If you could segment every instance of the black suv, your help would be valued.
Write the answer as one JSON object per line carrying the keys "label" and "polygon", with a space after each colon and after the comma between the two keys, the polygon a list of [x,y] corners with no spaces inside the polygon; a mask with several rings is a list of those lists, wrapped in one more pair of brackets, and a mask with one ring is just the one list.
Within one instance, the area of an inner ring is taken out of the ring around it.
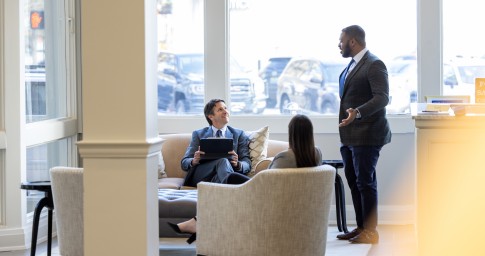
{"label": "black suv", "polygon": [[277,103],[277,82],[279,77],[286,66],[291,59],[291,57],[273,57],[268,59],[268,62],[266,66],[260,70],[259,75],[264,81],[268,89],[268,93],[267,106],[269,108],[274,108]]}
{"label": "black suv", "polygon": [[[159,111],[173,111],[177,113],[203,113],[204,101],[204,55],[201,53],[185,53],[159,52],[158,83],[159,93],[158,97]],[[234,113],[262,113],[266,107],[267,91],[264,83],[260,77],[244,71],[235,60],[231,59],[230,70],[230,91],[231,103],[230,110]]]}
{"label": "black suv", "polygon": [[334,114],[338,113],[340,101],[339,92],[339,75],[345,67],[346,63],[322,61],[314,58],[292,58],[278,80],[278,87],[277,91],[278,103],[281,113],[288,113],[288,107],[294,108],[296,103],[299,109],[313,112]]}

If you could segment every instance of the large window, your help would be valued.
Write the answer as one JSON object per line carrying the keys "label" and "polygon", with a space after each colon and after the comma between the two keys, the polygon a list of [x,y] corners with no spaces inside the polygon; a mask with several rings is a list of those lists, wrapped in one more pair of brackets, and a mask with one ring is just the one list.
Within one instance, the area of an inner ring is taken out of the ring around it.
{"label": "large window", "polygon": [[482,44],[485,40],[485,34],[482,33],[484,2],[468,0],[459,1],[447,0],[443,0],[443,80],[442,91],[443,95],[469,95],[472,103],[475,103],[475,78],[485,78],[485,49]]}
{"label": "large window", "polygon": [[[338,77],[349,60],[339,56],[338,39],[342,28],[355,24],[361,25],[366,30],[368,49],[383,60],[389,67],[402,58],[415,55],[416,45],[416,3],[412,1],[391,1],[379,0],[361,1],[357,0],[345,1],[345,9],[340,1],[305,0],[296,2],[271,0],[257,1],[249,1],[239,0],[231,4],[230,21],[230,53],[251,70],[259,70],[261,77],[265,80],[268,96],[265,114],[291,113],[296,107],[301,112],[314,115],[325,114],[337,114],[340,99],[338,93]],[[412,93],[412,88],[406,88],[391,79],[391,102],[388,113],[400,113],[408,111]],[[299,74],[284,68],[286,63],[291,66],[297,66],[301,69]],[[279,67],[273,62],[280,62]],[[397,37],[400,40],[390,40]],[[273,70],[270,66],[278,67]]]}
{"label": "large window", "polygon": [[[397,73],[391,73],[391,103],[388,108],[389,113],[409,113],[409,103],[416,99],[416,11],[416,2],[404,0],[397,1],[375,0],[366,1],[352,0],[345,3],[346,8],[338,1],[303,0],[299,2],[271,0],[232,0],[227,2],[229,31],[227,36],[229,44],[229,88],[221,88],[219,98],[230,99],[230,108],[233,114],[253,114],[276,115],[290,113],[289,108],[313,115],[334,115],[338,112],[339,99],[337,87],[339,75],[349,60],[344,59],[339,55],[338,42],[341,29],[352,24],[359,24],[366,30],[368,48]],[[203,9],[200,0],[159,0],[159,45],[163,48],[183,48],[198,49],[203,45]],[[160,70],[163,76],[169,75],[172,81],[159,82],[159,91],[166,93],[159,99],[159,109],[161,113],[181,113],[202,114],[199,108],[204,100],[203,73],[189,73],[182,70],[173,72],[166,70]],[[292,59],[313,64],[306,67],[306,77],[294,77],[290,74],[285,74],[283,70]],[[211,84],[210,87],[220,87],[224,84]],[[395,66],[411,64],[409,68]],[[179,60],[175,60],[182,69]],[[180,98],[185,100],[182,105]]]}
{"label": "large window", "polygon": [[158,63],[158,107],[159,113],[168,114],[177,114],[181,115],[190,114],[202,114],[202,110],[204,103],[204,39],[203,0],[158,0],[157,11],[158,33],[158,46],[159,50]]}
{"label": "large window", "polygon": [[[76,93],[75,74],[75,48],[74,1],[60,0],[27,0],[23,10],[24,39],[25,45],[24,51],[25,77],[25,113],[26,131],[24,135],[26,143],[25,153],[26,157],[26,181],[50,181],[49,168],[56,166],[74,166],[77,162],[75,144],[77,132]],[[27,212],[31,212],[42,197],[42,193],[27,190]]]}
{"label": "large window", "polygon": [[63,117],[67,116],[67,97],[66,84],[68,84],[66,53],[66,27],[70,25],[66,22],[69,22],[65,19],[64,8],[57,7],[64,7],[63,1],[28,0],[25,12],[25,80],[26,118],[27,122],[32,122],[49,119]]}
{"label": "large window", "polygon": [[[40,145],[29,147],[27,149],[26,181],[33,182],[48,181],[50,180],[49,169],[55,166],[69,166],[69,160],[76,156],[74,155],[72,149],[74,138],[66,138],[60,140]],[[33,212],[38,201],[44,197],[44,192],[27,190],[27,212]]]}

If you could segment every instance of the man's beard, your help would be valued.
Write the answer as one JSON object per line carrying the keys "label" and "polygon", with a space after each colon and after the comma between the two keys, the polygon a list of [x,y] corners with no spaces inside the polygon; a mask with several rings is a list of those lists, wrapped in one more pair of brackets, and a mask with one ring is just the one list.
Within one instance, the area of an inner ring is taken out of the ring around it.
{"label": "man's beard", "polygon": [[345,49],[342,49],[342,57],[346,58],[348,57],[352,57],[350,56],[351,50],[349,46],[350,45],[347,45],[343,48]]}

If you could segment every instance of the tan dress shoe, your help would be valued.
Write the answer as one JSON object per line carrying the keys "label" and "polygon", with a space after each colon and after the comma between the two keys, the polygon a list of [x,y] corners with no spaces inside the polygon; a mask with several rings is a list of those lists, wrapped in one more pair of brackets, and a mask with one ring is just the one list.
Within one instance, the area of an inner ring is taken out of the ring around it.
{"label": "tan dress shoe", "polygon": [[348,240],[352,243],[359,244],[377,244],[379,241],[379,235],[377,231],[374,231],[365,229],[358,235]]}

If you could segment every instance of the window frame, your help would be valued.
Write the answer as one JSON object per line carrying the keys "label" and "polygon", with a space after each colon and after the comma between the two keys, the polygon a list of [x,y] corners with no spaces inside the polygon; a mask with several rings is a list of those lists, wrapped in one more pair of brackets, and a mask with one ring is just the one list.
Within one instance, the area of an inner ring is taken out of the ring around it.
{"label": "window frame", "polygon": [[[5,59],[0,57],[0,226],[5,225],[6,217],[6,197],[5,174],[6,167],[5,162],[6,139],[5,126],[5,92],[4,73],[5,75],[4,67]],[[5,56],[4,51],[4,43],[3,39],[5,31],[4,28],[4,24],[2,20],[0,20],[0,56]],[[0,1],[0,17],[4,17],[4,1]]]}
{"label": "window frame", "polygon": [[[63,78],[66,82],[62,83],[66,92],[66,117],[50,119],[30,123],[26,123],[25,96],[25,46],[24,27],[26,22],[24,9],[27,1],[9,0],[0,1],[0,12],[2,18],[0,22],[0,38],[10,38],[0,41],[0,49],[5,53],[1,55],[1,65],[8,60],[9,66],[0,65],[2,74],[0,81],[2,101],[0,109],[0,119],[4,121],[4,127],[0,127],[0,142],[4,141],[9,143],[0,143],[3,148],[4,156],[3,166],[0,166],[0,187],[5,191],[12,192],[8,199],[19,203],[14,205],[10,205],[7,213],[6,206],[6,198],[4,194],[0,195],[0,211],[13,216],[23,216],[27,214],[25,218],[13,219],[8,223],[3,223],[0,215],[0,225],[17,226],[32,222],[32,213],[25,213],[26,208],[22,206],[26,199],[25,191],[19,189],[18,184],[26,179],[26,151],[28,147],[39,145],[63,139],[69,139],[68,165],[77,166],[78,159],[77,148],[75,144],[78,132],[77,93],[77,64],[76,34],[75,23],[76,0],[57,0],[52,8],[59,10],[65,21],[62,28],[66,37],[61,41],[65,46],[66,57],[62,66],[66,70]],[[2,133],[3,128],[9,132]],[[45,218],[44,214],[40,217]]]}

